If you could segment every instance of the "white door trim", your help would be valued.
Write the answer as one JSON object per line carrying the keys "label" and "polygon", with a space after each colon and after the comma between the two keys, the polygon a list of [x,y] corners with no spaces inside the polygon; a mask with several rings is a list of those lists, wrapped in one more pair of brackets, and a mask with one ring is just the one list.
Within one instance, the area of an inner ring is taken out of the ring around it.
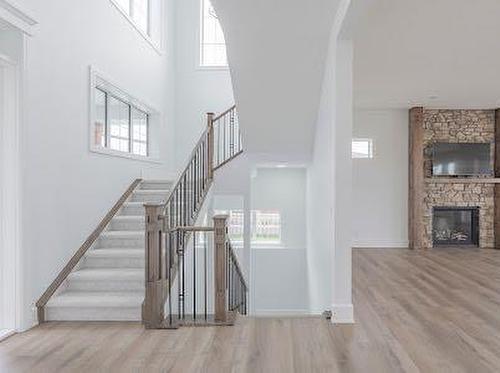
{"label": "white door trim", "polygon": [[2,298],[0,302],[2,321],[1,329],[18,330],[21,326],[21,295],[22,283],[21,264],[20,201],[21,195],[20,190],[21,186],[20,179],[20,145],[19,141],[20,113],[19,107],[20,103],[20,78],[19,67],[7,57],[0,55],[0,74],[2,74],[2,99],[0,103],[0,217],[0,274],[1,278],[0,285],[0,293]]}

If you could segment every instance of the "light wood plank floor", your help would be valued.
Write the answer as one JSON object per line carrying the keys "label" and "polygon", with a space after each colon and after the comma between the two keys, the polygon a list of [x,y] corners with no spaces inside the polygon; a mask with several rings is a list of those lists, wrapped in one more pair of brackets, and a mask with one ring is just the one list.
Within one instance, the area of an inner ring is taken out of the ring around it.
{"label": "light wood plank floor", "polygon": [[319,318],[240,318],[236,327],[185,328],[175,331],[145,331],[140,325],[131,323],[50,323],[0,342],[0,372],[253,372],[475,372],[500,372],[500,251],[445,250],[424,252],[413,252],[406,250],[358,250],[353,251],[354,304],[357,323],[353,326],[334,326]]}

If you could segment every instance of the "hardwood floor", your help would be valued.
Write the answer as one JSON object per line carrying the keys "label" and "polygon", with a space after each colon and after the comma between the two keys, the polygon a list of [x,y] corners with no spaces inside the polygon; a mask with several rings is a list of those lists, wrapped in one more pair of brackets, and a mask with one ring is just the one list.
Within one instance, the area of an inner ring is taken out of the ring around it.
{"label": "hardwood floor", "polygon": [[50,323],[0,342],[0,372],[274,372],[500,372],[500,251],[483,251],[458,249],[427,251],[356,249],[353,253],[353,281],[356,324],[352,326],[334,326],[320,318],[240,318],[235,327],[184,328],[176,331],[146,331],[137,323]]}

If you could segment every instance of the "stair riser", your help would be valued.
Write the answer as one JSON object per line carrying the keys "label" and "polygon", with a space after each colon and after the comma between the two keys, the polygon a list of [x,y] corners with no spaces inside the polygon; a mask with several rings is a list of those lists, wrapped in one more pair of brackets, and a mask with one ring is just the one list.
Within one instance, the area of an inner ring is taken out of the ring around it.
{"label": "stair riser", "polygon": [[166,200],[168,196],[169,195],[165,192],[163,193],[146,194],[138,193],[134,193],[130,200],[133,202],[146,202],[159,203]]}
{"label": "stair riser", "polygon": [[46,307],[46,319],[49,321],[141,321],[141,307]]}
{"label": "stair riser", "polygon": [[126,238],[104,237],[100,237],[99,240],[98,247],[103,248],[145,248],[145,237],[137,238]]}
{"label": "stair riser", "polygon": [[89,268],[144,268],[145,264],[145,258],[99,258],[89,257],[84,259],[84,267]]}
{"label": "stair riser", "polygon": [[124,206],[121,211],[120,214],[121,215],[132,216],[145,216],[145,209],[143,205],[138,205],[140,206]]}
{"label": "stair riser", "polygon": [[145,286],[144,281],[128,280],[109,280],[105,281],[99,280],[94,281],[92,280],[69,280],[68,286],[68,290],[73,291],[98,291],[121,292],[125,292],[144,291]]}
{"label": "stair riser", "polygon": [[145,225],[144,221],[140,221],[134,220],[130,221],[126,220],[121,220],[117,219],[112,221],[110,227],[111,230],[132,231],[142,231],[145,229]]}
{"label": "stair riser", "polygon": [[143,182],[140,187],[140,189],[145,190],[165,190],[167,191],[171,189],[172,185],[172,183],[168,182]]}

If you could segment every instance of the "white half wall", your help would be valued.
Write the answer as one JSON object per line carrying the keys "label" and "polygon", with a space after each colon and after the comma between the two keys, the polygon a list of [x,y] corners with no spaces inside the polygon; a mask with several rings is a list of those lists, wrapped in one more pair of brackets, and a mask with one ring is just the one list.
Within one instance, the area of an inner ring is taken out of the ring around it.
{"label": "white half wall", "polygon": [[306,168],[276,168],[257,168],[251,183],[251,210],[272,211],[279,212],[281,219],[281,244],[263,244],[251,241],[251,282],[250,289],[251,301],[250,306],[253,313],[257,315],[278,315],[301,314],[309,313],[306,254]]}
{"label": "white half wall", "polygon": [[408,110],[400,109],[374,110],[356,109],[354,117],[353,137],[373,139],[374,147],[374,159],[353,159],[353,210],[352,214],[353,234],[353,247],[402,248],[408,247],[408,231],[407,227],[408,201]]}

